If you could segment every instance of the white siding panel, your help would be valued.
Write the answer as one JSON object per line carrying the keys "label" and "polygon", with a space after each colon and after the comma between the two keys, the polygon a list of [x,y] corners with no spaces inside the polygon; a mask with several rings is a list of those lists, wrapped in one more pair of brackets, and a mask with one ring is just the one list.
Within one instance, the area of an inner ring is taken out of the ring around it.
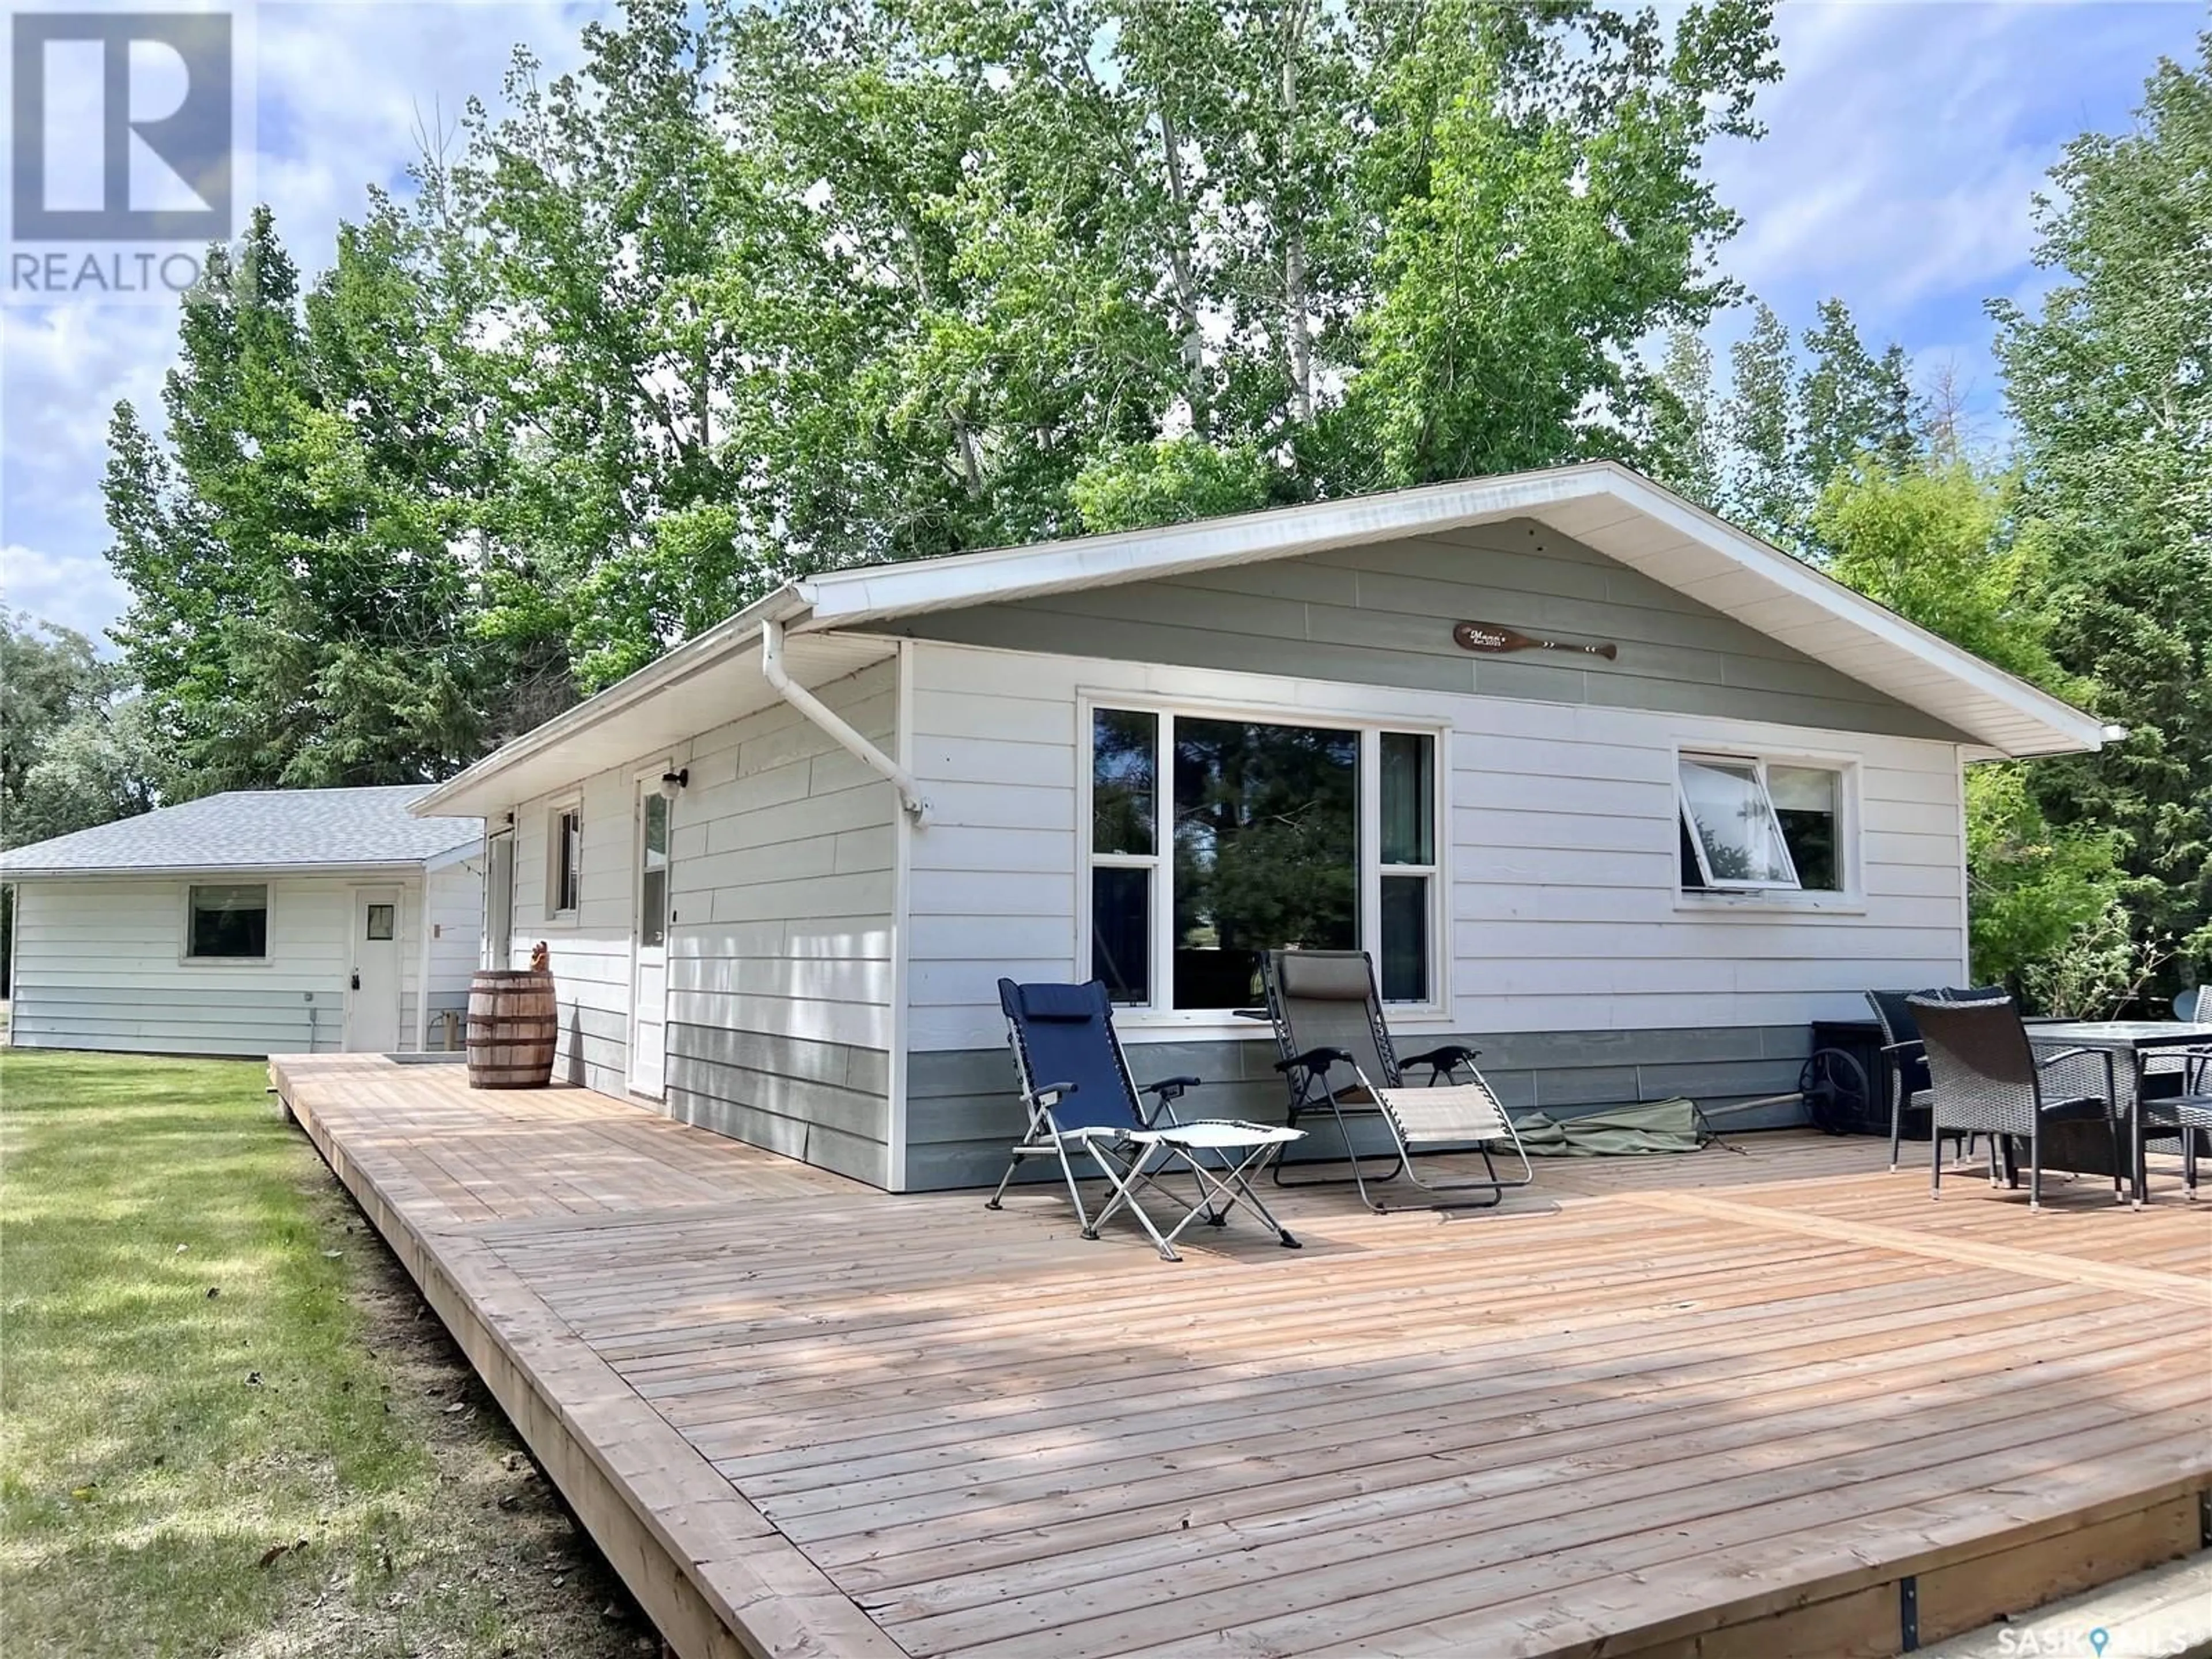
{"label": "white siding panel", "polygon": [[[997,977],[1083,977],[1073,927],[1082,851],[1073,820],[1080,700],[1128,696],[1297,719],[1302,713],[1448,726],[1452,1004],[1434,1026],[1476,1034],[1786,1024],[1861,1014],[1867,986],[1954,981],[1965,960],[1956,749],[1943,742],[1591,706],[1576,706],[921,643],[915,659],[915,768],[937,817],[914,837],[909,1042],[917,1050],[985,1048],[1004,1040],[994,989]],[[1679,747],[1722,747],[1817,756],[1855,769],[1863,892],[1741,903],[1686,898],[1679,890],[1674,757]],[[1121,1024],[1135,1041],[1190,1037],[1190,1026],[1152,1026],[1132,1016]]]}
{"label": "white siding panel", "polygon": [[[264,962],[187,962],[183,957],[186,882],[156,878],[26,882],[19,884],[11,1041],[18,1046],[246,1056],[338,1049],[343,1045],[356,885],[398,889],[402,1048],[415,1047],[414,989],[420,975],[422,877],[396,875],[373,878],[273,878],[240,872],[232,882],[266,882],[270,890],[270,956]],[[463,983],[475,957],[475,930],[471,925],[464,941]]]}
{"label": "white siding panel", "polygon": [[[668,1108],[673,1114],[884,1182],[889,1173],[887,1145],[864,1158],[820,1157],[810,1133],[826,1126],[783,1119],[792,1107],[775,1066],[824,1064],[821,1054],[793,1057],[789,1042],[886,1052],[890,1046],[896,800],[889,786],[793,709],[780,704],[704,732],[680,751],[637,758],[519,808],[514,958],[524,961],[531,939],[549,939],[563,1018],[560,1052],[565,1075],[617,1095],[629,1086],[638,779],[672,763],[687,769],[690,781],[672,807],[667,953]],[[583,814],[582,903],[573,922],[546,918],[547,826],[557,805],[580,793]],[[889,746],[896,726],[896,673],[886,663],[816,690],[823,701],[872,739]],[[867,1088],[853,1082],[840,1109],[868,1116]],[[862,1146],[847,1115],[837,1125],[841,1147]],[[888,1104],[879,1097],[878,1143],[888,1140]]]}

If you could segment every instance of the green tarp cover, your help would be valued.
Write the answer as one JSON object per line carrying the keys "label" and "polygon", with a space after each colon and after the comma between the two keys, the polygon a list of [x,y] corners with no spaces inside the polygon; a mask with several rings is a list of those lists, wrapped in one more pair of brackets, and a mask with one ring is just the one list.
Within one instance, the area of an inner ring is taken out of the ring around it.
{"label": "green tarp cover", "polygon": [[1614,1108],[1561,1121],[1540,1112],[1513,1120],[1525,1149],[1531,1157],[1627,1156],[1696,1152],[1701,1144],[1696,1105],[1687,1099],[1674,1099]]}

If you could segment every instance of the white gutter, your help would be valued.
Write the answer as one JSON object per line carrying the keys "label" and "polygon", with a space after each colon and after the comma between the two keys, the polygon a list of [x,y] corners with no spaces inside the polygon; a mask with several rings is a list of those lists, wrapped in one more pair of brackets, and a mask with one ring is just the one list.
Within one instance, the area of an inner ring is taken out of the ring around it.
{"label": "white gutter", "polygon": [[918,828],[928,823],[929,808],[912,774],[875,746],[867,738],[791,678],[783,663],[784,627],[781,618],[770,615],[761,622],[761,667],[764,678],[786,702],[863,763],[894,786],[899,794],[900,805]]}
{"label": "white gutter", "polygon": [[800,586],[788,584],[750,606],[707,629],[618,682],[505,744],[409,805],[412,817],[478,816],[475,811],[449,815],[442,808],[454,795],[481,784],[517,763],[558,746],[579,732],[706,670],[748,643],[763,617],[798,615],[808,608]]}
{"label": "white gutter", "polygon": [[418,960],[415,1018],[416,1034],[415,1048],[417,1053],[428,1053],[427,1039],[431,961],[431,877],[427,868],[416,882],[418,938]]}
{"label": "white gutter", "polygon": [[348,863],[231,864],[161,866],[158,865],[0,867],[0,882],[9,883],[131,878],[236,878],[263,881],[285,878],[401,877],[424,872],[429,860],[409,860]]}

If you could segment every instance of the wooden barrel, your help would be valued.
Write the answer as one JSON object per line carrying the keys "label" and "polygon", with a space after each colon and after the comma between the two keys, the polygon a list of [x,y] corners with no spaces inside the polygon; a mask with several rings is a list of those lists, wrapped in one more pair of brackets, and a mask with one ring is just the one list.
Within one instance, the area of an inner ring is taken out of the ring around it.
{"label": "wooden barrel", "polygon": [[552,975],[543,969],[483,969],[475,974],[469,997],[466,1041],[468,1079],[471,1088],[490,1089],[541,1088],[549,1084],[554,1061],[558,1017]]}

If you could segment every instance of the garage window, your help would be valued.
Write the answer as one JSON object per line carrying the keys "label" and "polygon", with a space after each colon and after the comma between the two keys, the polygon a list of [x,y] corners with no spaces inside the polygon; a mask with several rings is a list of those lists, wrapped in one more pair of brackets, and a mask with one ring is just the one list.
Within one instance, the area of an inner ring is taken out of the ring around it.
{"label": "garage window", "polygon": [[193,960],[264,959],[267,955],[269,908],[268,889],[265,884],[193,885],[189,889],[188,958]]}

